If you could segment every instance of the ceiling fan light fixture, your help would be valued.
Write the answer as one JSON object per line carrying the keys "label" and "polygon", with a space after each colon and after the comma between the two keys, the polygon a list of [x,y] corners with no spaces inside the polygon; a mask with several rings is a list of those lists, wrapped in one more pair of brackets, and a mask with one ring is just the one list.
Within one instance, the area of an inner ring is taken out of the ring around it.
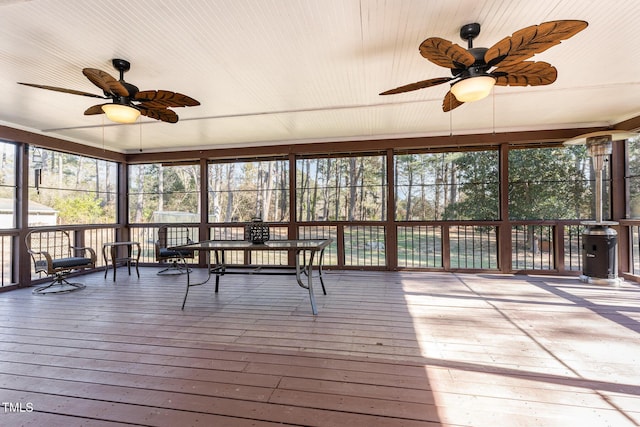
{"label": "ceiling fan light fixture", "polygon": [[495,78],[488,76],[476,76],[463,79],[455,83],[451,88],[452,93],[459,102],[471,102],[480,100],[488,96],[493,88],[496,82]]}
{"label": "ceiling fan light fixture", "polygon": [[140,111],[135,108],[126,105],[116,104],[106,104],[101,107],[108,119],[114,122],[119,123],[133,123],[137,120],[140,115]]}

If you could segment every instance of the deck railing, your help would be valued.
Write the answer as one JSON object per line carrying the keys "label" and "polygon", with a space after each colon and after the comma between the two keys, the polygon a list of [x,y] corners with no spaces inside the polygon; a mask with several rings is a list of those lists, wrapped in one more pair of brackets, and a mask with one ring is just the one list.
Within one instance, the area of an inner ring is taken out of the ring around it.
{"label": "deck railing", "polygon": [[[325,251],[324,264],[327,268],[384,270],[391,269],[413,269],[510,271],[500,265],[499,246],[500,225],[482,223],[461,225],[436,223],[426,224],[398,223],[394,233],[389,233],[387,223],[360,223],[338,222],[334,223],[304,223],[298,225],[297,234],[301,239],[330,238],[334,241]],[[540,225],[535,223],[514,225],[511,230],[512,254],[511,271],[577,271],[580,267],[580,247],[581,233],[576,225],[559,222],[554,224]],[[231,264],[277,266],[290,265],[285,251],[235,251],[227,253],[227,262]],[[153,245],[158,226],[138,224],[131,228],[132,240],[140,241],[143,249],[142,263],[155,263]],[[244,236],[244,224],[208,224],[208,239],[242,240]],[[270,239],[287,239],[289,227],[285,224],[270,224]],[[564,250],[555,253],[554,244],[559,229],[563,229]],[[556,262],[555,256],[563,255],[564,262]],[[390,235],[395,235],[396,241],[392,243]],[[562,270],[557,266],[565,266]],[[393,251],[389,250],[393,244]]]}
{"label": "deck railing", "polygon": [[2,266],[2,270],[0,273],[0,288],[16,284],[15,283],[13,272],[14,260],[13,242],[16,237],[15,233],[4,232],[0,234],[0,261]]}
{"label": "deck railing", "polygon": [[[506,258],[500,251],[505,239],[500,237],[503,225],[499,223],[456,224],[446,223],[393,223],[394,230],[390,233],[386,222],[353,223],[347,222],[325,223],[300,223],[297,227],[298,238],[331,238],[334,242],[325,250],[324,264],[327,268],[383,270],[406,269],[428,269],[449,271],[548,272],[563,274],[576,274],[582,270],[582,234],[585,228],[577,221],[519,221],[507,224],[510,237],[510,254]],[[104,242],[117,240],[118,226],[67,226],[62,228],[72,231],[76,243],[94,248],[98,256],[97,268],[105,267],[101,249]],[[0,289],[16,284],[15,266],[23,262],[16,258],[14,241],[21,234],[15,230],[0,230]],[[228,254],[227,262],[239,265],[285,266],[292,264],[286,252],[270,251],[258,252],[239,251]],[[619,253],[620,259],[628,259],[628,274],[640,277],[640,221],[624,220],[618,228],[620,234],[628,233],[629,253]],[[159,224],[135,224],[128,229],[129,240],[139,241],[141,247],[141,264],[155,265],[155,242]],[[244,224],[208,224],[205,238],[239,240],[244,239]],[[278,223],[270,226],[271,239],[288,239],[289,225]],[[189,224],[195,238],[199,235],[200,225]],[[506,259],[510,260],[510,266],[500,265]],[[192,262],[203,264],[204,260],[196,259]],[[33,281],[39,277],[32,273]],[[27,257],[27,253],[16,256]]]}

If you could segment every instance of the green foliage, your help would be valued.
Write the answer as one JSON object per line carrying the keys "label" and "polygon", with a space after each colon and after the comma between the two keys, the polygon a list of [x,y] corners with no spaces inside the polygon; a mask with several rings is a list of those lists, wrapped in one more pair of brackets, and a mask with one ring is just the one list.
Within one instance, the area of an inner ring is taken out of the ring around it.
{"label": "green foliage", "polygon": [[[395,219],[401,221],[448,220],[496,220],[500,215],[499,160],[498,149],[465,152],[442,152],[396,155],[394,161],[395,185]],[[571,148],[509,149],[509,214],[511,219],[578,219],[591,217],[593,180],[584,148]],[[329,220],[384,220],[387,215],[387,195],[386,158],[382,155],[353,156],[298,159],[296,181],[296,218],[300,221]],[[43,181],[38,192],[32,191],[34,200],[57,209],[62,224],[114,222],[115,218],[115,164],[74,155],[42,150]],[[209,165],[209,216],[213,222],[248,221],[258,214],[268,221],[286,221],[289,215],[288,162],[283,160],[271,161],[242,161]],[[129,166],[129,192],[130,222],[154,222],[154,215],[159,212],[176,212],[198,215],[200,211],[200,168],[199,164],[179,165],[146,164]],[[640,184],[630,178],[631,199],[640,198]],[[79,191],[87,192],[87,197],[74,197]]]}
{"label": "green foliage", "polygon": [[455,165],[458,196],[445,207],[444,220],[493,220],[499,218],[499,158],[497,150],[483,151],[460,153],[452,160]]}
{"label": "green foliage", "polygon": [[[509,151],[509,174],[508,203],[510,220],[539,219],[578,219],[591,217],[592,199],[590,161],[583,147],[557,148],[513,149]],[[463,220],[467,219],[480,220],[498,219],[499,195],[499,169],[497,151],[463,153],[454,160],[458,174],[460,196],[445,208],[445,220]]]}
{"label": "green foliage", "polygon": [[387,183],[384,156],[376,155],[368,156],[350,156],[333,158],[301,159],[297,161],[296,191],[297,217],[299,221],[326,220],[346,220],[350,221],[379,220],[386,218],[386,187]]}
{"label": "green foliage", "polygon": [[[37,153],[42,162],[38,162],[40,179],[36,188],[36,174],[33,166],[28,170],[29,184],[29,200],[54,208],[58,211],[58,224],[83,224],[112,223],[116,222],[117,163],[43,149],[37,149]],[[32,160],[36,152],[32,150],[28,158]]]}
{"label": "green foliage", "polygon": [[563,148],[548,148],[511,150],[509,154],[509,211],[511,219],[574,219],[587,218],[591,216],[592,197],[590,177],[590,161],[583,147]]}
{"label": "green foliage", "polygon": [[628,166],[628,177],[627,182],[629,194],[629,217],[635,219],[640,218],[640,140],[631,140],[626,143],[627,148]]}
{"label": "green foliage", "polygon": [[60,222],[63,224],[85,224],[100,223],[102,217],[106,214],[101,205],[100,200],[88,194],[84,194],[76,197],[59,198],[54,201],[53,206],[58,212]]}

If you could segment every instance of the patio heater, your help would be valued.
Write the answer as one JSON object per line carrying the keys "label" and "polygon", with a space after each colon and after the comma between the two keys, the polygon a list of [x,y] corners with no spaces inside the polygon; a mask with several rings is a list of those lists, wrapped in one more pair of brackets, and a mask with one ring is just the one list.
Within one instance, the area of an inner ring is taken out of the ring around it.
{"label": "patio heater", "polygon": [[612,221],[602,221],[602,176],[604,165],[612,151],[612,142],[636,137],[638,134],[631,132],[611,130],[585,134],[565,142],[564,145],[586,145],[588,154],[591,159],[595,174],[595,221],[584,221],[580,223],[586,227],[582,235],[582,263],[583,269],[580,280],[586,283],[608,285],[619,285],[622,280],[618,278],[617,233],[613,227],[619,223]]}

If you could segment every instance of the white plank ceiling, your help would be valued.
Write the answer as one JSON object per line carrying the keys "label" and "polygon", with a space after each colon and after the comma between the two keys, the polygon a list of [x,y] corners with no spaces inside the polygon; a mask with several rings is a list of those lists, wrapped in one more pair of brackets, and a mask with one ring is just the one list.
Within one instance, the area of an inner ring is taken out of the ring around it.
{"label": "white plank ceiling", "polygon": [[[120,152],[159,151],[332,141],[547,129],[608,125],[640,115],[640,1],[634,0],[187,0],[0,0],[0,124]],[[496,87],[492,96],[445,113],[440,109],[448,84],[397,95],[379,96],[382,91],[419,80],[450,75],[448,70],[426,60],[417,52],[420,42],[435,35],[467,47],[459,35],[460,26],[477,21],[483,28],[473,46],[486,48],[523,27],[558,19],[581,19],[590,25],[575,36],[533,58],[553,64],[558,70],[558,79],[553,85],[538,87]],[[102,69],[117,78],[119,73],[111,67],[111,58],[126,58],[133,65],[124,79],[143,90],[162,89],[184,93],[201,101],[201,106],[175,109],[181,120],[174,125],[144,118],[134,125],[114,125],[102,116],[83,116],[83,111],[100,100],[17,85],[19,81],[101,93],[80,71],[86,67]]]}

